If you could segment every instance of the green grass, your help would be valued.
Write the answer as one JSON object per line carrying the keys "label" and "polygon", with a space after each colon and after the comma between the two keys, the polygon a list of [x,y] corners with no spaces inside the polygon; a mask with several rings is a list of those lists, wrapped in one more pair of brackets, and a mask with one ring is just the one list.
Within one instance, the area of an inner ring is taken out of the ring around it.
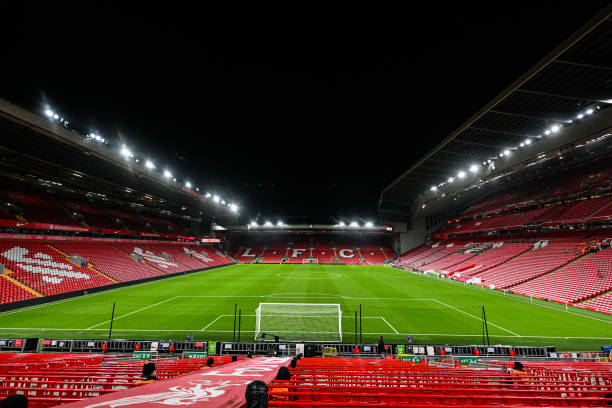
{"label": "green grass", "polygon": [[412,335],[418,344],[482,344],[481,307],[485,306],[491,344],[532,345],[553,345],[562,350],[599,350],[599,346],[612,343],[612,316],[583,311],[542,302],[531,303],[527,298],[503,295],[498,292],[387,267],[330,265],[237,265],[55,302],[47,304],[0,313],[0,337],[103,338],[108,336],[112,304],[116,302],[113,339],[183,339],[191,332],[197,340],[232,340],[234,304],[242,311],[241,341],[253,341],[255,326],[255,310],[261,302],[296,303],[339,303],[343,312],[343,341],[349,343],[355,342],[354,313],[362,306],[363,342],[375,342],[379,334],[383,335],[387,343],[404,342],[406,333]]}

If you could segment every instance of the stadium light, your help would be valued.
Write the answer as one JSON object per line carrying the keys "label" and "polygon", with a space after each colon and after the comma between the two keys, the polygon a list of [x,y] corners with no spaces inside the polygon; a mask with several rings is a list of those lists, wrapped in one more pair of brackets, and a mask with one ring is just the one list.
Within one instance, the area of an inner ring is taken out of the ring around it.
{"label": "stadium light", "polygon": [[489,164],[491,164],[492,160],[490,159],[488,159],[487,162]]}
{"label": "stadium light", "polygon": [[463,171],[459,171],[457,175],[458,178],[464,178],[466,175],[467,174]]}
{"label": "stadium light", "polygon": [[559,125],[554,125],[551,127],[551,131],[555,133],[559,132],[561,128]]}
{"label": "stadium light", "polygon": [[504,153],[505,156],[509,156],[510,154],[510,150],[506,149],[505,149],[503,153]]}
{"label": "stadium light", "polygon": [[133,157],[133,153],[124,145],[123,145],[120,151],[120,154],[126,158],[126,159],[129,158]]}
{"label": "stadium light", "polygon": [[354,221],[350,223],[350,227],[357,227],[360,225],[355,221]]}
{"label": "stadium light", "polygon": [[54,116],[54,112],[50,109],[46,109],[45,111],[45,115],[51,118]]}
{"label": "stadium light", "polygon": [[587,115],[590,115],[595,112],[594,111],[592,108],[589,108],[586,112]]}
{"label": "stadium light", "polygon": [[172,176],[171,172],[168,170],[164,170],[164,174],[163,172],[164,177],[169,178],[173,177]]}
{"label": "stadium light", "polygon": [[221,200],[221,204],[224,205],[226,204],[225,200]]}
{"label": "stadium light", "polygon": [[429,189],[432,191],[436,191],[437,190],[437,186],[433,186]]}
{"label": "stadium light", "polygon": [[230,204],[230,210],[235,213],[238,211],[238,206],[235,204]]}
{"label": "stadium light", "polygon": [[450,183],[454,182],[455,178],[453,177],[451,177],[448,179],[448,183]]}
{"label": "stadium light", "polygon": [[585,116],[581,113],[577,115],[578,120],[579,119],[581,119]]}
{"label": "stadium light", "polygon": [[264,226],[272,226],[272,223],[270,221],[266,221],[264,224]]}
{"label": "stadium light", "polygon": [[338,226],[343,227],[346,225],[343,221],[340,221],[338,225]]}
{"label": "stadium light", "polygon": [[532,143],[531,139],[527,139],[524,141],[525,145],[530,145]]}
{"label": "stadium light", "polygon": [[213,201],[218,203],[220,200],[219,196],[215,195],[213,197]]}
{"label": "stadium light", "polygon": [[58,118],[59,120],[59,115],[56,113],[54,113],[53,116],[53,118],[57,120]]}
{"label": "stadium light", "polygon": [[284,226],[284,223],[282,221],[278,221],[277,224],[277,226]]}
{"label": "stadium light", "polygon": [[546,130],[544,133],[546,134],[544,135],[550,135],[551,133],[551,131],[550,130]]}
{"label": "stadium light", "polygon": [[186,187],[190,189],[192,186],[192,185],[188,180],[185,184]]}
{"label": "stadium light", "polygon": [[206,198],[208,198],[212,197],[211,193],[207,192],[205,195]]}
{"label": "stadium light", "polygon": [[154,169],[155,167],[154,163],[152,161],[148,160],[145,163],[145,167],[149,169]]}
{"label": "stadium light", "polygon": [[252,227],[256,227],[258,226],[257,222],[253,221],[250,223],[251,228]]}
{"label": "stadium light", "polygon": [[365,225],[366,228],[371,228],[373,227],[373,223],[371,222],[366,222]]}
{"label": "stadium light", "polygon": [[474,164],[470,166],[469,171],[475,173],[473,172],[477,172],[479,168],[479,166],[475,164]]}

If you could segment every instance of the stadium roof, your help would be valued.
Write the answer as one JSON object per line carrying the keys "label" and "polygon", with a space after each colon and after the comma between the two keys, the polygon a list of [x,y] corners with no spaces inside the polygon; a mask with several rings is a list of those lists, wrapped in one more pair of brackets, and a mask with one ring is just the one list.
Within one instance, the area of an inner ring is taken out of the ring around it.
{"label": "stadium roof", "polygon": [[17,183],[32,182],[46,188],[50,186],[57,190],[64,190],[74,193],[90,193],[94,199],[103,195],[118,202],[140,205],[159,211],[169,211],[173,214],[198,220],[209,220],[221,216],[231,219],[234,215],[228,205],[221,204],[221,198],[217,202],[211,197],[192,191],[179,182],[175,182],[147,169],[144,164],[124,159],[120,154],[105,147],[76,132],[19,107],[0,98],[0,132],[2,139],[0,146],[0,176],[7,182]]}
{"label": "stadium roof", "polygon": [[[379,210],[397,213],[396,209],[407,215],[415,199],[424,192],[438,188],[458,177],[460,171],[469,174],[470,166],[495,166],[496,162],[507,149],[516,150],[524,142],[535,143],[547,134],[562,127],[570,127],[594,111],[598,112],[612,106],[612,6],[608,6],[464,123],[383,190],[380,198]],[[497,167],[500,172],[503,167],[500,162]]]}

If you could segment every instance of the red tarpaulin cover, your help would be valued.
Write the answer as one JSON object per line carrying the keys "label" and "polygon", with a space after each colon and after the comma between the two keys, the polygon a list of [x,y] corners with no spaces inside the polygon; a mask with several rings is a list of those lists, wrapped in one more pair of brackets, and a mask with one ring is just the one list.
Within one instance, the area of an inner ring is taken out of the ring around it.
{"label": "red tarpaulin cover", "polygon": [[280,367],[289,365],[291,358],[262,357],[243,360],[221,366],[186,374],[173,378],[94,398],[68,404],[61,404],[62,408],[111,408],[120,407],[137,408],[190,406],[205,406],[210,408],[219,407],[241,407],[246,403],[245,396],[246,385],[252,381],[259,380],[269,383],[275,378]]}

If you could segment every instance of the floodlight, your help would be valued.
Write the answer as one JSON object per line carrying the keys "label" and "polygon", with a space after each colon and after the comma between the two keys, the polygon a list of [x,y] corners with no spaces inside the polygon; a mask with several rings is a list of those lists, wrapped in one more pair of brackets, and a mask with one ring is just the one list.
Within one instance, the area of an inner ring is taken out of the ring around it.
{"label": "floodlight", "polygon": [[219,196],[215,195],[213,197],[213,201],[218,203],[220,200]]}
{"label": "floodlight", "polygon": [[282,226],[285,224],[281,221],[278,221],[277,224],[277,226]]}
{"label": "floodlight", "polygon": [[54,115],[53,113],[53,118],[57,120],[59,117],[59,115],[55,113]]}
{"label": "floodlight", "polygon": [[531,139],[526,139],[524,143],[526,144],[524,145],[528,145],[532,143]]}
{"label": "floodlight", "polygon": [[579,119],[581,119],[585,116],[581,113],[577,115],[578,120]]}
{"label": "floodlight", "polygon": [[206,198],[208,198],[212,197],[211,193],[207,192],[205,195]]}
{"label": "floodlight", "polygon": [[367,228],[371,228],[373,227],[373,223],[371,222],[366,222],[364,226]]}
{"label": "floodlight", "polygon": [[154,169],[155,167],[153,163],[149,160],[148,159],[145,163],[145,167],[149,169]]}
{"label": "floodlight", "polygon": [[452,183],[453,182],[455,178],[454,177],[450,177],[448,180],[448,183]]}
{"label": "floodlight", "polygon": [[342,221],[340,222],[339,222],[338,226],[344,227],[346,224]]}
{"label": "floodlight", "polygon": [[164,170],[164,174],[163,172],[164,177],[169,178],[173,177],[172,176],[171,172],[167,170]]}
{"label": "floodlight", "polygon": [[258,226],[257,222],[253,221],[249,224],[251,225],[249,226],[256,227]]}
{"label": "floodlight", "polygon": [[221,200],[221,204],[225,205],[227,203],[223,200]]}
{"label": "floodlight", "polygon": [[129,149],[124,146],[123,146],[120,152],[122,156],[123,155],[126,158],[132,157],[132,153]]}
{"label": "floodlight", "polygon": [[437,189],[437,187],[435,186],[433,186],[429,189],[432,191],[436,191]]}
{"label": "floodlight", "polygon": [[472,172],[477,172],[479,167],[478,165],[474,164],[470,166],[469,171]]}
{"label": "floodlight", "polygon": [[559,132],[561,128],[560,127],[559,125],[553,125],[551,128],[552,132],[555,132],[553,133]]}
{"label": "floodlight", "polygon": [[587,115],[591,115],[594,111],[594,110],[590,108],[590,110],[589,108],[586,112]]}
{"label": "floodlight", "polygon": [[266,221],[264,224],[264,226],[272,226],[272,223],[270,221]]}
{"label": "floodlight", "polygon": [[466,174],[464,171],[460,171],[459,173],[458,171],[457,177],[462,178],[463,178],[467,175]]}
{"label": "floodlight", "polygon": [[54,116],[54,112],[52,110],[48,109],[47,110],[46,108],[45,113],[48,117],[52,117]]}
{"label": "floodlight", "polygon": [[236,212],[238,211],[238,206],[235,204],[230,204],[230,210],[235,213]]}
{"label": "floodlight", "polygon": [[510,156],[510,150],[506,149],[504,151],[504,155],[508,156],[509,154]]}
{"label": "floodlight", "polygon": [[187,188],[191,188],[192,186],[192,185],[188,180],[185,184],[185,185]]}
{"label": "floodlight", "polygon": [[522,141],[519,146],[522,147],[526,146],[525,145],[524,141],[523,143]]}
{"label": "floodlight", "polygon": [[543,133],[545,133],[545,135],[550,135],[551,131],[549,130],[547,130]]}
{"label": "floodlight", "polygon": [[357,227],[360,225],[355,221],[354,221],[350,223],[350,227]]}

